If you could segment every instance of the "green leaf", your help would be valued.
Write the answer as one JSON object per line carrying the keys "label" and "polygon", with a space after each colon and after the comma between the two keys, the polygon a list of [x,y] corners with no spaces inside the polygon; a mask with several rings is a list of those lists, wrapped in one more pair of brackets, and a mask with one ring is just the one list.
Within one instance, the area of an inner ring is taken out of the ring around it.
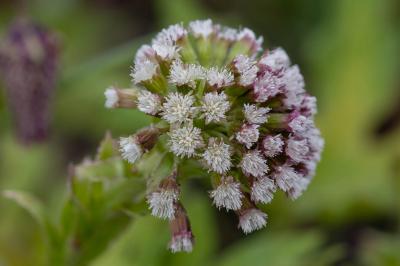
{"label": "green leaf", "polygon": [[116,144],[112,137],[110,132],[107,132],[104,138],[101,142],[98,148],[96,159],[97,157],[97,160],[102,160],[102,161],[119,155],[118,150],[116,146]]}
{"label": "green leaf", "polygon": [[48,218],[46,214],[45,213],[43,205],[37,198],[30,194],[26,192],[19,191],[13,190],[4,190],[2,194],[3,194],[4,197],[13,201],[28,212],[34,219],[39,225],[44,226],[48,222]]}

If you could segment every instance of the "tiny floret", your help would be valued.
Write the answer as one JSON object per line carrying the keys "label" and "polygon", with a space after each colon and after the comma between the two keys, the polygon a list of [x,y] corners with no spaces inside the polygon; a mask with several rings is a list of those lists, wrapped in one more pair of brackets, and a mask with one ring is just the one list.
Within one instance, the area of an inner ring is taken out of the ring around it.
{"label": "tiny floret", "polygon": [[201,130],[191,125],[187,125],[173,130],[169,133],[170,140],[169,141],[170,149],[176,156],[181,157],[193,157],[196,153],[196,149],[197,149],[203,146],[203,140],[201,134]]}
{"label": "tiny floret", "polygon": [[121,154],[124,159],[131,163],[135,163],[142,155],[143,154],[143,150],[139,143],[138,142],[135,136],[131,136],[129,137],[121,137],[119,143]]}
{"label": "tiny floret", "polygon": [[284,83],[281,77],[269,71],[266,71],[266,72],[258,77],[254,83],[254,88],[253,92],[255,101],[261,103],[266,101],[274,97],[283,92]]}
{"label": "tiny floret", "polygon": [[233,62],[234,66],[240,77],[239,83],[243,86],[248,86],[252,84],[255,80],[257,76],[258,68],[256,65],[255,61],[251,60],[248,56],[242,55],[240,55],[235,58]]}
{"label": "tiny floret", "polygon": [[240,166],[245,175],[248,175],[256,177],[261,177],[265,175],[268,172],[269,168],[266,162],[266,161],[258,150],[254,150],[249,152],[244,155],[240,164]]}
{"label": "tiny floret", "polygon": [[309,129],[311,129],[313,126],[313,121],[309,118],[306,117],[302,115],[295,116],[288,124],[290,130],[295,134],[301,136],[307,133]]}
{"label": "tiny floret", "polygon": [[241,200],[243,196],[240,187],[240,183],[234,181],[232,177],[225,177],[221,179],[221,182],[215,190],[211,191],[210,196],[212,198],[215,205],[218,209],[224,208],[228,210],[237,210],[241,208],[242,202]]}
{"label": "tiny floret", "polygon": [[154,115],[158,113],[161,109],[161,100],[159,96],[160,95],[154,94],[146,90],[141,90],[139,93],[138,97],[137,108],[141,111],[147,114]]}
{"label": "tiny floret", "polygon": [[203,98],[201,109],[202,113],[203,118],[204,117],[207,124],[213,122],[219,122],[223,121],[226,117],[226,113],[230,108],[230,104],[225,93],[223,92],[220,93],[216,92],[209,92],[211,93],[206,93]]}
{"label": "tiny floret", "polygon": [[206,38],[210,36],[214,31],[214,27],[211,19],[206,19],[208,20],[197,20],[189,23],[189,27],[191,32],[192,32],[195,37],[201,37]]}
{"label": "tiny floret", "polygon": [[106,108],[115,108],[117,104],[119,99],[116,89],[112,87],[108,87],[104,93],[104,94],[106,98],[105,105]]}
{"label": "tiny floret", "polygon": [[284,165],[276,167],[274,172],[272,175],[277,185],[282,191],[287,192],[295,185],[297,181],[297,180],[302,177],[289,165]]}
{"label": "tiny floret", "polygon": [[158,64],[155,63],[149,60],[145,60],[144,62],[139,62],[141,63],[136,64],[131,75],[135,84],[138,84],[142,82],[150,80],[157,74]]}
{"label": "tiny floret", "polygon": [[293,137],[290,137],[287,142],[286,150],[286,154],[295,162],[302,162],[306,160],[309,152],[309,148],[308,143],[306,139],[297,139]]}
{"label": "tiny floret", "polygon": [[250,149],[253,145],[253,144],[257,142],[259,138],[259,125],[253,124],[243,124],[241,128],[236,134],[236,140],[240,143],[244,145],[247,149]]}
{"label": "tiny floret", "polygon": [[170,72],[169,81],[170,83],[178,86],[187,85],[192,88],[195,88],[196,84],[196,81],[204,78],[205,74],[203,69],[200,65],[192,64],[186,65],[180,60],[174,60],[172,63]]}
{"label": "tiny floret", "polygon": [[230,169],[232,165],[231,161],[231,157],[232,149],[230,145],[226,144],[221,140],[214,138],[210,138],[208,144],[207,148],[202,155],[205,164],[209,170],[222,174],[226,173]]}
{"label": "tiny floret", "polygon": [[260,59],[260,65],[262,65],[270,68],[271,71],[275,71],[280,70],[280,69],[289,67],[290,63],[290,60],[287,54],[283,49],[279,47],[269,52],[264,56]]}
{"label": "tiny floret", "polygon": [[175,190],[167,189],[168,190],[163,190],[151,193],[148,198],[148,202],[153,216],[158,217],[162,219],[173,219],[174,217],[174,203],[178,199],[178,195],[176,191]]}
{"label": "tiny floret", "polygon": [[264,155],[267,157],[274,157],[279,154],[283,151],[284,143],[284,142],[281,135],[279,134],[274,136],[269,135],[264,138],[262,143],[263,151]]}
{"label": "tiny floret", "polygon": [[247,121],[252,124],[262,124],[267,122],[267,117],[268,117],[267,113],[272,109],[263,107],[258,107],[255,105],[245,104],[244,107],[244,114]]}
{"label": "tiny floret", "polygon": [[172,124],[175,123],[182,123],[190,121],[196,110],[196,109],[193,105],[196,99],[190,94],[186,94],[186,95],[176,92],[169,94],[166,98],[166,100],[162,107],[162,112],[161,114],[163,119]]}
{"label": "tiny floret", "polygon": [[218,88],[226,87],[232,85],[234,78],[233,74],[228,70],[224,68],[222,69],[218,69],[217,67],[213,67],[207,70],[207,81],[209,85],[213,87]]}
{"label": "tiny floret", "polygon": [[266,225],[267,221],[267,214],[255,208],[245,210],[240,216],[239,219],[239,226],[243,231],[246,234],[250,233],[254,231],[262,229]]}
{"label": "tiny floret", "polygon": [[267,177],[260,177],[255,180],[252,185],[251,190],[251,199],[256,203],[261,203],[266,204],[271,202],[276,191],[276,187],[274,181],[271,179]]}

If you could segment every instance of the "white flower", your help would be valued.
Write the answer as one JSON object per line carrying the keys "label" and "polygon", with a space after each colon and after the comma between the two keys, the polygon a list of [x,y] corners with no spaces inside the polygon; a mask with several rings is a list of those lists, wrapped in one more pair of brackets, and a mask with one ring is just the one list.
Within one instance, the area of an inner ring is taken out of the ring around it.
{"label": "white flower", "polygon": [[193,248],[193,236],[190,230],[188,232],[176,234],[177,235],[173,235],[172,239],[169,245],[169,249],[174,253],[179,252],[191,252]]}
{"label": "white flower", "polygon": [[193,35],[198,38],[199,37],[207,38],[208,37],[214,32],[214,27],[212,22],[211,19],[206,19],[208,20],[199,20],[193,21],[189,23],[189,28]]}
{"label": "white flower", "polygon": [[272,201],[274,194],[276,191],[276,187],[274,183],[274,181],[267,177],[260,177],[262,178],[257,178],[253,183],[251,189],[251,200],[257,203],[259,202],[265,204],[266,204]]}
{"label": "white flower", "polygon": [[290,199],[294,200],[300,197],[302,194],[307,188],[310,182],[310,179],[303,177],[302,177],[295,179],[295,181],[293,183],[291,188],[287,191],[287,195]]}
{"label": "white flower", "polygon": [[257,209],[253,208],[244,211],[244,213],[240,215],[239,220],[239,226],[243,231],[246,234],[253,232],[253,231],[261,229],[266,225],[267,221],[267,214]]}
{"label": "white flower", "polygon": [[149,45],[142,45],[138,50],[136,54],[134,62],[136,63],[134,64],[139,64],[145,62],[146,60],[150,60],[154,58],[155,56],[155,52],[153,48]]}
{"label": "white flower", "polygon": [[201,129],[188,125],[181,128],[175,129],[168,134],[170,138],[169,143],[171,151],[176,155],[180,157],[190,157],[194,156],[197,148],[203,147],[203,140],[201,134]]}
{"label": "white flower", "polygon": [[209,85],[216,88],[220,88],[229,86],[233,84],[234,78],[233,74],[228,70],[224,68],[220,70],[216,67],[211,67],[213,68],[208,69],[206,74],[207,76],[207,80]]}
{"label": "white flower", "polygon": [[158,64],[155,63],[149,60],[145,60],[145,61],[135,64],[133,71],[131,74],[134,83],[137,84],[151,79],[157,74]]}
{"label": "white flower", "polygon": [[307,134],[308,130],[312,128],[313,126],[313,120],[302,115],[295,115],[295,116],[288,124],[289,129],[295,134],[299,136],[303,136]]}
{"label": "white flower", "polygon": [[177,41],[185,36],[186,36],[187,32],[181,25],[177,24],[171,26],[168,28],[163,30],[153,39],[152,46],[155,52],[161,59],[166,60],[170,60],[175,59],[180,57],[179,52],[181,48],[177,45]]}
{"label": "white flower", "polygon": [[258,150],[254,150],[245,154],[239,166],[241,167],[245,175],[250,175],[255,177],[259,177],[263,176],[267,173],[269,169],[265,159],[262,156]]}
{"label": "white flower", "polygon": [[117,106],[119,99],[118,94],[115,88],[111,87],[108,87],[104,93],[104,94],[106,98],[105,105],[106,108],[114,108]]}
{"label": "white flower", "polygon": [[169,80],[170,83],[178,86],[187,85],[192,88],[195,88],[196,84],[195,80],[203,79],[205,75],[204,72],[203,68],[199,65],[194,64],[184,65],[182,61],[180,60],[174,60],[171,65]]}
{"label": "white flower", "polygon": [[324,140],[321,136],[320,130],[314,127],[308,131],[308,133],[307,137],[310,149],[312,151],[319,154],[321,153],[324,147]]}
{"label": "white flower", "polygon": [[221,182],[215,190],[211,191],[210,195],[215,205],[218,209],[225,208],[228,210],[238,210],[243,205],[241,200],[243,196],[240,189],[240,183],[234,181],[232,177],[221,178]]}
{"label": "white flower", "polygon": [[146,90],[141,90],[138,95],[137,108],[141,111],[147,114],[155,115],[156,114],[160,111],[161,107],[161,100],[159,95],[155,94],[152,93]]}
{"label": "white flower", "polygon": [[263,152],[266,157],[273,157],[281,153],[283,149],[284,143],[280,134],[273,136],[267,136],[264,138],[262,143],[263,147]]}
{"label": "white flower", "polygon": [[301,93],[305,92],[304,87],[305,86],[304,79],[302,75],[298,66],[294,65],[289,68],[285,71],[284,76],[283,78],[285,82],[285,86],[286,90],[290,92]]}
{"label": "white flower", "polygon": [[279,166],[275,168],[275,172],[272,175],[272,176],[276,182],[276,184],[282,191],[287,192],[294,186],[299,178],[303,178],[290,166],[285,164],[286,165]]}
{"label": "white flower", "polygon": [[309,148],[308,144],[307,139],[302,139],[300,140],[293,137],[289,137],[286,148],[286,154],[295,162],[302,162],[307,160],[307,156],[309,152]]}
{"label": "white flower", "polygon": [[172,25],[165,29],[164,29],[159,33],[157,35],[155,39],[160,42],[168,40],[170,42],[174,43],[176,42],[187,35],[187,30],[180,24],[174,24],[176,25]]}
{"label": "white flower", "polygon": [[251,52],[253,52],[254,53],[259,51],[262,50],[263,37],[261,35],[257,40],[255,34],[252,30],[247,28],[244,28],[238,33],[237,38],[239,41],[243,41],[249,44]]}
{"label": "white flower", "polygon": [[121,154],[122,157],[126,160],[131,163],[135,163],[142,155],[144,151],[138,142],[135,136],[132,136],[128,137],[121,137],[119,143]]}
{"label": "white flower", "polygon": [[267,107],[268,108],[262,107],[259,108],[255,105],[249,104],[245,104],[244,107],[244,114],[247,121],[252,124],[262,124],[266,122],[267,122],[267,118],[268,116],[267,114],[271,109]]}
{"label": "white flower", "polygon": [[297,65],[294,65],[286,70],[282,79],[284,80],[285,86],[284,88],[285,92],[285,99],[284,97],[283,102],[287,107],[291,108],[300,107],[303,101],[304,97],[305,90],[304,87],[305,86],[303,77],[301,74],[299,69]]}
{"label": "white flower", "polygon": [[259,138],[259,125],[253,124],[243,124],[241,128],[236,134],[236,140],[240,143],[246,146],[247,149],[250,149],[253,144],[257,142]]}
{"label": "white flower", "polygon": [[316,97],[308,95],[304,95],[303,102],[302,100],[301,107],[302,111],[306,113],[306,115],[314,116],[317,112],[317,101]]}
{"label": "white flower", "polygon": [[153,216],[158,217],[162,219],[168,219],[170,220],[174,218],[175,212],[174,204],[178,199],[178,191],[174,189],[161,189],[160,191],[152,192],[148,197],[147,201],[150,206],[151,212]]}
{"label": "white flower", "polygon": [[175,45],[170,44],[166,43],[156,43],[152,45],[152,47],[160,58],[164,60],[171,60],[175,59],[180,58],[179,52],[181,48]]}
{"label": "white flower", "polygon": [[224,40],[230,42],[232,42],[236,40],[237,38],[238,31],[235,29],[227,27],[223,27],[219,30],[221,31],[218,31],[217,36],[219,39]]}
{"label": "white flower", "polygon": [[230,104],[225,93],[223,92],[219,93],[215,92],[209,92],[211,93],[206,93],[203,98],[202,104],[200,108],[202,112],[202,117],[205,117],[206,124],[208,124],[212,122],[219,122],[223,121],[226,117],[225,114],[230,108]]}
{"label": "white flower", "polygon": [[226,173],[231,167],[231,155],[232,151],[230,145],[226,144],[221,140],[217,140],[216,138],[210,138],[207,148],[202,155],[202,156],[207,167],[211,170],[216,172],[220,174]]}
{"label": "white flower", "polygon": [[244,55],[238,55],[233,61],[234,66],[236,69],[240,76],[240,80],[239,81],[240,85],[244,86],[248,86],[252,84],[254,84],[253,83],[257,77],[258,68],[255,63],[256,62],[252,60],[248,57]]}
{"label": "white flower", "polygon": [[260,59],[259,64],[262,65],[269,67],[272,71],[276,71],[281,69],[284,68],[284,69],[289,67],[290,65],[290,60],[287,54],[283,49],[279,47],[269,52],[264,56]]}
{"label": "white flower", "polygon": [[168,95],[164,104],[163,105],[161,114],[163,119],[172,124],[175,123],[179,123],[188,122],[194,114],[196,109],[193,105],[196,99],[190,94],[183,95],[177,92],[173,92]]}
{"label": "white flower", "polygon": [[283,89],[284,84],[281,78],[278,76],[269,71],[265,71],[262,75],[255,80],[253,90],[256,102],[264,102],[282,92],[282,87]]}

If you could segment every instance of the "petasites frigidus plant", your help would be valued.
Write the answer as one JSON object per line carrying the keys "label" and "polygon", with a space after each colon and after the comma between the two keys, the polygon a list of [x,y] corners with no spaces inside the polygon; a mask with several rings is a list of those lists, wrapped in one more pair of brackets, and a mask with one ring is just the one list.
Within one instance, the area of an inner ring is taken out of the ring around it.
{"label": "petasites frigidus plant", "polygon": [[148,205],[152,215],[170,221],[172,237],[169,247],[172,252],[192,251],[193,237],[188,218],[180,200],[180,185],[183,177],[190,178],[189,164],[193,172],[197,165],[210,180],[213,189],[209,194],[216,208],[234,211],[238,217],[238,225],[246,234],[264,227],[267,222],[267,214],[260,210],[257,205],[270,203],[277,189],[284,191],[290,199],[297,199],[306,189],[314,175],[324,142],[314,123],[314,116],[317,112],[316,98],[306,92],[303,78],[297,65],[292,65],[286,52],[281,48],[262,50],[262,37],[257,38],[252,30],[246,28],[234,29],[215,24],[210,20],[190,22],[187,28],[181,24],[173,25],[158,33],[150,45],[144,45],[137,51],[131,75],[134,86],[130,89],[108,88],[105,92],[107,108],[135,108],[152,117],[153,124],[130,136],[121,137],[119,143],[122,157],[132,164],[138,164],[149,154],[159,153],[172,156],[173,160],[165,160],[158,163],[170,168],[170,173],[156,181],[150,175],[147,197]]}
{"label": "petasites frigidus plant", "polygon": [[8,28],[8,32],[4,38],[0,41],[0,77],[4,80],[4,84],[7,94],[8,103],[12,114],[17,136],[20,141],[26,144],[34,142],[43,141],[48,136],[49,130],[50,108],[51,100],[55,86],[57,75],[57,68],[59,60],[58,43],[54,33],[40,25],[25,18],[19,18]]}

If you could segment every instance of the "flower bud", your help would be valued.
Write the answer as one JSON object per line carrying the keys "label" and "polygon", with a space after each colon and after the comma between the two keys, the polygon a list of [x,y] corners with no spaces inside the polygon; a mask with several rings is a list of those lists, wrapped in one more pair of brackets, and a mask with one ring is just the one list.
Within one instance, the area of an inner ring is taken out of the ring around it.
{"label": "flower bud", "polygon": [[194,238],[193,234],[191,230],[190,222],[185,210],[181,203],[177,202],[174,207],[175,209],[175,218],[170,221],[170,227],[172,238],[169,244],[169,248],[173,253],[180,252],[191,252],[193,248],[194,242]]}
{"label": "flower bud", "polygon": [[37,24],[29,20],[20,18],[9,27],[7,36],[3,40],[0,45],[0,75],[4,81],[9,107],[11,111],[17,134],[19,140],[26,144],[45,140],[49,134],[50,107],[57,78],[57,70],[59,62],[59,55],[58,42],[52,32]]}
{"label": "flower bud", "polygon": [[235,182],[232,176],[226,177],[221,177],[220,182],[216,188],[210,193],[210,197],[212,198],[215,205],[218,209],[225,208],[228,210],[237,210],[241,207],[242,203],[241,198],[243,197],[242,193],[240,189],[240,182]]}
{"label": "flower bud", "polygon": [[113,86],[110,87],[105,90],[104,94],[106,99],[105,103],[105,107],[108,108],[133,108],[137,107],[137,103],[139,91],[135,89],[120,89]]}
{"label": "flower bud", "polygon": [[243,202],[242,208],[236,212],[239,218],[239,226],[245,234],[251,233],[251,232],[262,229],[266,225],[268,216],[267,215],[267,214],[256,208],[252,202],[246,197],[246,198]]}
{"label": "flower bud", "polygon": [[120,142],[119,143],[121,152],[124,159],[131,163],[135,162],[146,152],[152,149],[156,143],[159,135],[161,130],[153,126],[150,126],[139,131],[139,132],[132,136],[124,138],[120,138]]}
{"label": "flower bud", "polygon": [[172,220],[180,217],[176,217],[175,213],[176,209],[175,210],[176,204],[179,198],[179,187],[176,181],[176,170],[170,176],[161,181],[157,190],[149,194],[147,200],[151,210],[151,214],[162,219],[167,219]]}

